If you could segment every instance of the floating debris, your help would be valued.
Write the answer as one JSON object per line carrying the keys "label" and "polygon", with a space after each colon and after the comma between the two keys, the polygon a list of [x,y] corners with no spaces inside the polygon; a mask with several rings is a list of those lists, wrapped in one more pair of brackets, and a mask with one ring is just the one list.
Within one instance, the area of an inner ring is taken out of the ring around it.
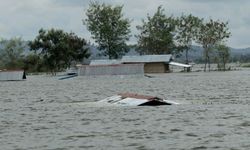
{"label": "floating debris", "polygon": [[59,80],[63,80],[68,79],[79,76],[76,74],[69,74],[71,75],[66,75],[62,77],[59,78]]}
{"label": "floating debris", "polygon": [[99,101],[98,100],[99,105],[100,103],[106,105],[108,104],[112,105],[129,106],[151,106],[168,105],[175,105],[180,104],[173,101],[165,100],[164,99],[152,96],[141,95],[130,93],[120,93],[120,94],[113,96],[107,98]]}

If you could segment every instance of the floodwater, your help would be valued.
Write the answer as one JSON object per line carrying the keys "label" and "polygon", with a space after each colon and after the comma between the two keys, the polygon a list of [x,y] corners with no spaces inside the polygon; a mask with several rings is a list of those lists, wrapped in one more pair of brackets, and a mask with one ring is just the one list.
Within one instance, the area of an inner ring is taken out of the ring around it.
{"label": "floodwater", "polygon": [[[67,150],[90,149],[117,150],[136,149],[140,150],[171,149],[169,150],[182,149],[198,150],[207,149],[232,150],[243,149],[250,150],[250,70],[238,70],[240,71],[216,72],[205,73],[201,72],[161,74],[155,75],[150,78],[141,76],[114,76],[92,77],[79,77],[66,80],[59,80],[55,77],[45,76],[28,76],[27,81],[11,82],[0,82],[0,150]],[[101,107],[94,102],[120,92],[130,92],[157,96],[182,103],[182,105],[151,107]]]}

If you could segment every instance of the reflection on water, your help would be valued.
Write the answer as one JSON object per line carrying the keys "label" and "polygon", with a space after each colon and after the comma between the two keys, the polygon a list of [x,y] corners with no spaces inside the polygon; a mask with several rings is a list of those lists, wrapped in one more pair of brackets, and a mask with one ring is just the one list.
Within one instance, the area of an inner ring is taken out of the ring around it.
{"label": "reflection on water", "polygon": [[[205,149],[250,149],[250,131],[250,86],[249,77],[250,71],[231,71],[233,72],[189,73],[178,73],[154,75],[154,78],[140,77],[117,76],[107,77],[80,77],[62,81],[57,80],[57,78],[42,76],[29,76],[27,81],[21,82],[0,82],[0,149],[7,150],[17,149],[21,150],[33,149],[31,150],[50,149],[60,150],[77,149],[137,149],[141,150],[146,149],[190,149],[194,150]],[[130,92],[153,95],[183,103],[183,105],[151,107],[103,107],[96,105],[95,101],[114,95],[122,92]]]}

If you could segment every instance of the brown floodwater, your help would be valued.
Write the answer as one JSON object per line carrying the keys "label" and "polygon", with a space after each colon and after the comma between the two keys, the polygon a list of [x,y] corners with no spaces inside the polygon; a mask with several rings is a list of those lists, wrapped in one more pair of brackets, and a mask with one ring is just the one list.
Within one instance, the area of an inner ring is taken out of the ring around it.
{"label": "brown floodwater", "polygon": [[[60,80],[56,77],[44,76],[28,76],[27,81],[9,82],[0,82],[0,150],[52,150],[85,149],[112,149],[116,150],[133,149],[144,150],[153,149],[188,149],[192,150],[207,149],[250,149],[250,70],[237,70],[239,71],[217,72],[211,72],[207,73],[201,72],[183,73],[153,74],[151,78],[140,76],[118,76],[78,77],[66,80]],[[181,103],[181,105],[150,107],[103,107],[94,102],[122,92],[129,92],[157,96]]]}

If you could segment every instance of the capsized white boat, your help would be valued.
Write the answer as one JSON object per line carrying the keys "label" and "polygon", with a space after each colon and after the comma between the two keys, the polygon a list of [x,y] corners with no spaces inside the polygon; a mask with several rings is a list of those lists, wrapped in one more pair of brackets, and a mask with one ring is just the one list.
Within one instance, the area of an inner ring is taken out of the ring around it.
{"label": "capsized white boat", "polygon": [[168,100],[164,100],[164,99],[152,96],[142,95],[140,95],[132,93],[121,93],[104,99],[97,102],[100,104],[107,105],[112,105],[129,106],[151,106],[168,105],[175,105],[179,104],[179,103],[172,101]]}

